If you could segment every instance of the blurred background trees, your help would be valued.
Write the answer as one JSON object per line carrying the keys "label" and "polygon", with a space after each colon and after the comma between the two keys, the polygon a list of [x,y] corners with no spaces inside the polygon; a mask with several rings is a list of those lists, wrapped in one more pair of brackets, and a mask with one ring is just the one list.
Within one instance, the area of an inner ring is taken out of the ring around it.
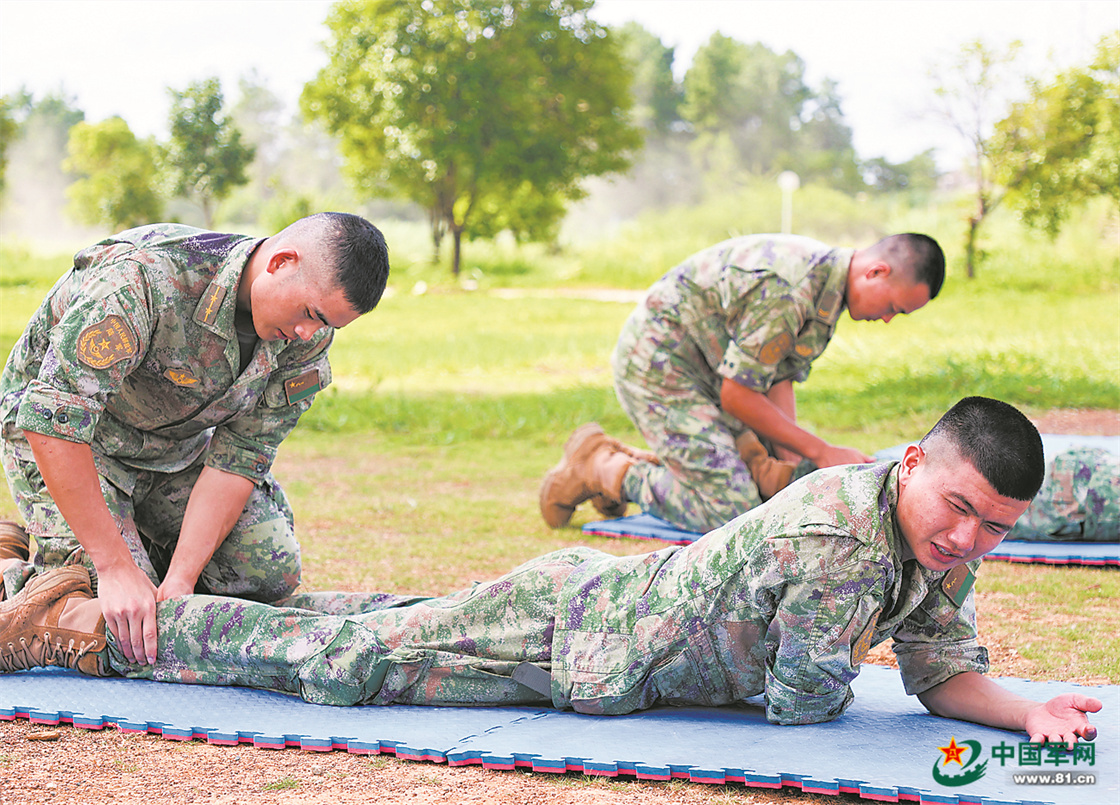
{"label": "blurred background trees", "polygon": [[1115,34],[1102,41],[1092,62],[1019,81],[1015,49],[996,50],[982,42],[965,43],[954,57],[934,67],[927,93],[931,115],[958,130],[973,155],[965,164],[942,172],[931,150],[898,161],[856,154],[840,88],[827,78],[812,86],[799,54],[713,33],[687,66],[678,63],[673,49],[635,22],[609,29],[588,18],[594,0],[349,0],[335,4],[323,26],[328,65],[306,83],[298,110],[288,110],[260,75],[243,76],[230,103],[216,78],[169,91],[168,140],[138,139],[121,118],[90,123],[63,90],[39,98],[20,91],[0,100],[0,190],[5,216],[18,215],[22,226],[56,224],[48,211],[65,206],[74,223],[118,229],[165,218],[205,226],[271,232],[316,209],[349,209],[375,217],[426,222],[434,255],[459,272],[464,240],[500,237],[558,245],[561,223],[603,231],[650,209],[680,208],[747,193],[789,170],[800,177],[800,193],[831,192],[853,199],[885,194],[913,206],[946,199],[960,207],[962,240],[970,273],[983,261],[983,219],[1004,201],[1026,224],[1054,234],[1085,203],[1104,196],[1120,206],[1120,40]]}
{"label": "blurred background trees", "polygon": [[582,196],[581,179],[625,169],[641,138],[627,120],[629,73],[608,32],[586,16],[591,0],[488,2],[375,0],[337,5],[327,21],[329,65],[305,89],[301,105],[308,118],[321,120],[340,141],[347,173],[358,187],[372,194],[389,193],[409,200],[427,211],[436,243],[445,229],[452,238],[452,273],[459,274],[462,236],[491,237],[503,229],[527,239],[546,240],[553,236],[567,202]]}
{"label": "blurred background trees", "polygon": [[97,124],[82,121],[70,128],[68,139],[68,157],[63,163],[63,169],[76,178],[66,191],[73,214],[79,221],[92,225],[106,225],[116,231],[160,220],[164,207],[164,197],[161,191],[158,161],[160,156],[158,147],[154,142],[138,140],[122,118],[114,117]]}

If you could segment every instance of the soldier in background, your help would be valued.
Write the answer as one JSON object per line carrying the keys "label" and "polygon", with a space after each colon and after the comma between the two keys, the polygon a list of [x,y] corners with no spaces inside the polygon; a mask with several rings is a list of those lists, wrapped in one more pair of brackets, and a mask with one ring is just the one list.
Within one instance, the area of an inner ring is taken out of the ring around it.
{"label": "soldier in background", "polygon": [[54,664],[75,667],[88,674],[262,688],[295,693],[314,703],[464,705],[546,703],[590,714],[622,714],[658,705],[728,705],[765,692],[767,719],[780,724],[816,723],[838,718],[853,700],[850,685],[870,647],[891,638],[906,690],[936,714],[1029,733],[1032,740],[1067,743],[1096,737],[1085,713],[1101,709],[1098,699],[1065,693],[1043,704],[1014,695],[986,677],[988,652],[978,643],[972,582],[981,557],[998,545],[1044,481],[1044,456],[1038,431],[1017,409],[995,400],[972,397],[957,403],[919,443],[908,447],[901,461],[827,468],[798,480],[769,501],[687,546],[672,546],[643,555],[618,557],[587,548],[564,549],[531,561],[495,581],[435,599],[405,599],[356,593],[349,613],[339,605],[344,593],[324,596],[332,615],[315,612],[313,593],[282,609],[229,598],[187,596],[159,603],[159,656],[153,666],[131,664],[102,620],[81,568],[61,568],[32,582],[16,599],[0,604],[0,671]]}
{"label": "soldier in background", "polygon": [[0,530],[1,595],[14,596],[36,573],[83,562],[94,580],[105,618],[126,657],[141,663],[156,656],[156,602],[199,590],[273,603],[291,594],[299,583],[301,565],[290,506],[270,470],[278,446],[331,377],[327,355],[334,331],[375,307],[385,288],[389,265],[384,237],[370,222],[349,213],[321,213],[299,220],[269,239],[214,233],[171,223],[124,231],[76,254],[73,268],[55,284],[13,349],[0,381],[0,453],[11,492],[38,550],[31,565],[26,534],[16,526]]}
{"label": "soldier in background", "polygon": [[1009,534],[1008,539],[1028,541],[1120,542],[1120,455],[1097,447],[1081,446],[1066,449],[1058,453],[1048,462],[1046,477],[1040,492]]}
{"label": "soldier in background", "polygon": [[845,308],[853,320],[890,322],[896,315],[912,313],[937,296],[944,280],[945,258],[937,242],[923,234],[892,235],[865,249],[833,248],[805,237],[761,235],[729,239],[689,258],[655,283],[624,326],[612,358],[616,395],[652,452],[636,450],[606,436],[596,424],[584,425],[567,442],[561,463],[545,477],[539,496],[543,519],[553,528],[567,524],[576,506],[589,499],[604,515],[621,517],[628,501],[682,529],[705,532],[756,506],[789,482],[802,459],[818,468],[873,460],[859,450],[832,445],[797,425],[793,381],[804,382],[812,363],[825,349]]}

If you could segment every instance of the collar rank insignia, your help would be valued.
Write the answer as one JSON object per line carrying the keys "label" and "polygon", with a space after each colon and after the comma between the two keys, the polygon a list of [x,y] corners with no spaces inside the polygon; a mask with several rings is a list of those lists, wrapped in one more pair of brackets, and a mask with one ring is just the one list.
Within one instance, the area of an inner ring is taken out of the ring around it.
{"label": "collar rank insignia", "polygon": [[976,577],[970,568],[966,565],[961,565],[945,573],[942,583],[942,590],[957,608],[961,607],[971,590]]}
{"label": "collar rank insignia", "polygon": [[835,290],[829,290],[824,293],[819,301],[817,313],[817,318],[823,321],[831,323],[836,317],[841,299],[841,294]]}
{"label": "collar rank insignia", "polygon": [[213,325],[226,295],[226,289],[215,282],[210,285],[196,309],[196,320],[206,325]]}
{"label": "collar rank insignia", "polygon": [[315,394],[321,387],[318,369],[311,369],[296,377],[288,380],[284,384],[284,390],[289,404],[294,404]]}

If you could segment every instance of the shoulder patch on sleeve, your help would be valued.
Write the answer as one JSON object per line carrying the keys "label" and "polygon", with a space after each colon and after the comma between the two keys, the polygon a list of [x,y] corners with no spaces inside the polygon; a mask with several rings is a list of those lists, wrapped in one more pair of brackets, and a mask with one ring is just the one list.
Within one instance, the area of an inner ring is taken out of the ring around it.
{"label": "shoulder patch on sleeve", "polygon": [[793,345],[793,336],[787,332],[782,332],[775,336],[763,346],[759,353],[758,359],[762,363],[768,365],[775,365],[781,361],[788,353]]}
{"label": "shoulder patch on sleeve", "polygon": [[942,590],[957,608],[962,606],[975,581],[975,575],[967,565],[961,565],[945,573],[942,583]]}
{"label": "shoulder patch on sleeve", "polygon": [[851,651],[851,666],[858,669],[866,657],[872,646],[872,642],[874,638],[875,630],[881,611],[876,611],[871,617],[867,625],[857,640],[852,644]]}
{"label": "shoulder patch on sleeve", "polygon": [[79,336],[77,348],[77,357],[83,363],[95,369],[105,369],[121,361],[134,357],[138,354],[139,346],[137,340],[123,317],[113,314],[85,328]]}

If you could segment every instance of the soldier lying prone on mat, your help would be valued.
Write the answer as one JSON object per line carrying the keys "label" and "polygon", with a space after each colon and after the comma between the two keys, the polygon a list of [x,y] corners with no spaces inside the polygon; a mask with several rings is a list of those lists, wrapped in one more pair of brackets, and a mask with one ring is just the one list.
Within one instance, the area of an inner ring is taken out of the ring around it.
{"label": "soldier lying prone on mat", "polygon": [[158,604],[159,656],[151,667],[130,663],[104,624],[81,567],[62,568],[35,578],[15,599],[0,605],[0,669],[13,670],[54,663],[89,673],[188,683],[248,686],[296,693],[311,702],[330,704],[520,705],[542,703],[592,714],[622,714],[657,705],[729,705],[764,692],[767,718],[782,725],[821,722],[839,717],[852,701],[851,685],[869,648],[892,637],[905,688],[936,714],[1029,733],[1032,739],[1068,743],[1096,737],[1085,713],[1101,709],[1097,699],[1067,693],[1042,704],[1016,696],[984,676],[988,655],[977,639],[972,583],[979,558],[999,543],[1042,484],[1044,460],[1039,433],[1019,411],[1002,402],[974,397],[960,401],[898,462],[826,468],[799,480],[770,500],[687,546],[671,546],[645,555],[617,557],[587,548],[561,550],[530,561],[495,581],[429,600],[370,594],[308,594],[291,597],[286,608],[193,594]]}

